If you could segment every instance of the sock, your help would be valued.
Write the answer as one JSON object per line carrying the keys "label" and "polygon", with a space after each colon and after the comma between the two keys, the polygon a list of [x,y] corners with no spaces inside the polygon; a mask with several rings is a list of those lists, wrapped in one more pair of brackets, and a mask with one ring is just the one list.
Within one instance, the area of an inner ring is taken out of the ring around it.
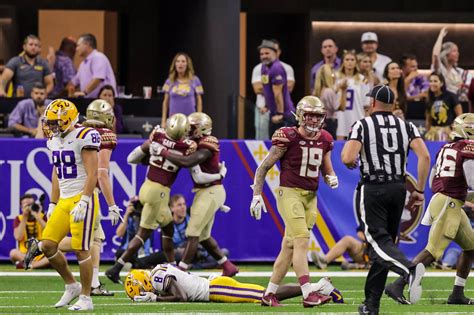
{"label": "sock", "polygon": [[178,267],[182,269],[183,270],[188,270],[189,266],[188,264],[183,261],[180,261],[178,265]]}
{"label": "sock", "polygon": [[99,275],[98,276],[99,270],[98,266],[93,268],[93,273],[91,285],[94,288],[96,288],[100,286]]}
{"label": "sock", "polygon": [[300,284],[303,296],[303,298],[307,298],[308,296],[311,292],[312,291],[310,281],[309,283],[310,278],[309,275],[304,275],[300,277],[299,276],[298,281]]}
{"label": "sock", "polygon": [[466,281],[466,279],[464,279],[458,276],[456,276],[455,279],[454,285],[456,286],[465,287]]}
{"label": "sock", "polygon": [[122,265],[122,266],[126,264],[126,262],[120,257],[117,261],[118,264]]}
{"label": "sock", "polygon": [[265,292],[265,295],[271,294],[275,294],[277,292],[279,285],[277,284],[275,284],[271,282],[270,281]]}
{"label": "sock", "polygon": [[177,262],[175,261],[171,261],[173,262],[169,262],[169,264],[176,267],[177,266]]}
{"label": "sock", "polygon": [[228,259],[226,256],[224,256],[216,262],[220,265],[221,265],[225,263]]}

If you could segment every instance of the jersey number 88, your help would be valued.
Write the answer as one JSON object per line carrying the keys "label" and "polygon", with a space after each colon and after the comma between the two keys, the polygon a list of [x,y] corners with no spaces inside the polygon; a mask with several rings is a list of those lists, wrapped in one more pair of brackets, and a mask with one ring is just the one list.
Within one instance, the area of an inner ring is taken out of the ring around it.
{"label": "jersey number 88", "polygon": [[57,175],[58,179],[72,179],[77,177],[77,169],[74,152],[75,151],[66,150],[64,151],[52,151],[53,164],[56,168]]}

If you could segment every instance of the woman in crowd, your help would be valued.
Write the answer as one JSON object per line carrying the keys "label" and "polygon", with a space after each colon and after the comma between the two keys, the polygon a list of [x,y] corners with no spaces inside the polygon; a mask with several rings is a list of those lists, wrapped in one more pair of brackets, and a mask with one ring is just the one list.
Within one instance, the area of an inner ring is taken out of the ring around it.
{"label": "woman in crowd", "polygon": [[325,122],[325,129],[336,139],[337,123],[337,119],[336,112],[339,105],[338,104],[337,97],[334,88],[335,74],[332,67],[326,64],[321,67],[317,72],[315,81],[315,85],[313,90],[315,96],[319,97],[322,102],[325,106],[327,111],[327,116]]}
{"label": "woman in crowd", "polygon": [[402,76],[402,71],[398,63],[392,61],[386,65],[383,74],[385,81],[384,83],[388,85],[391,88],[395,95],[395,100],[393,110],[394,115],[403,119],[405,118],[406,108],[406,96],[405,85],[404,80]]}
{"label": "woman in crowd", "polygon": [[66,37],[62,39],[59,49],[55,52],[53,47],[49,47],[49,51],[47,57],[50,68],[54,74],[55,82],[54,88],[52,92],[52,97],[57,97],[66,96],[65,88],[68,82],[75,76],[76,72],[73,62],[76,50],[76,41],[70,37]]}
{"label": "woman in crowd", "polygon": [[457,66],[459,59],[459,50],[457,45],[452,42],[447,42],[443,43],[443,40],[448,33],[445,26],[443,27],[440,32],[433,48],[432,55],[432,67],[435,72],[440,72],[444,77],[446,82],[445,86],[448,91],[457,95],[459,102],[462,106],[464,112],[470,112],[470,106],[468,97],[468,93],[472,78],[471,74],[466,70]]}
{"label": "woman in crowd", "polygon": [[122,106],[118,104],[115,103],[115,92],[112,86],[110,85],[104,85],[100,90],[98,96],[98,98],[106,101],[113,107],[115,119],[115,128],[114,132],[118,134],[122,133],[124,132],[123,111]]}
{"label": "woman in crowd", "polygon": [[450,126],[456,117],[462,114],[462,107],[459,103],[455,94],[447,90],[444,75],[434,72],[429,75],[429,84],[428,101],[426,113],[426,128],[427,132],[425,135],[425,140],[438,141],[447,141],[450,131],[451,133]]}
{"label": "woman in crowd", "polygon": [[167,117],[174,115],[172,114],[181,113],[187,115],[197,111],[202,112],[202,100],[203,88],[199,78],[195,75],[192,60],[186,53],[178,53],[174,57],[169,70],[169,76],[164,85],[163,90],[165,94],[162,109],[162,127],[166,126]]}
{"label": "woman in crowd", "polygon": [[360,72],[364,77],[364,83],[365,83],[371,88],[379,84],[380,82],[379,78],[375,75],[371,58],[370,56],[364,53],[361,53],[357,55],[358,64]]}
{"label": "woman in crowd", "polygon": [[336,84],[337,98],[339,102],[338,121],[337,132],[336,132],[338,140],[344,140],[347,136],[353,123],[361,119],[365,116],[366,108],[369,108],[370,100],[366,95],[368,94],[370,89],[368,85],[364,83],[364,77],[359,71],[357,66],[355,49],[350,51],[344,51],[342,65],[337,74]]}

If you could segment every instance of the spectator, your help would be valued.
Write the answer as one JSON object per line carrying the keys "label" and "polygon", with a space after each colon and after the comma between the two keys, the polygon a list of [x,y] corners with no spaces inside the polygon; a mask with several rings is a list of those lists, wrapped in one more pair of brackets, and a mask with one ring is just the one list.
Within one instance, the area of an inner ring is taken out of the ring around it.
{"label": "spectator", "polygon": [[[119,225],[116,230],[116,235],[122,238],[121,246],[116,250],[115,256],[118,260],[121,256],[127,248],[128,244],[135,236],[138,230],[140,222],[141,214],[143,207],[136,195],[130,199],[124,215],[123,220]],[[149,256],[152,252],[152,241],[153,237],[149,237],[144,243],[143,246],[136,255],[144,256],[143,255]],[[136,256],[132,261],[136,259]]]}
{"label": "spectator", "polygon": [[33,87],[30,94],[31,98],[21,100],[16,106],[9,116],[8,127],[19,133],[27,135],[31,137],[35,137],[41,127],[41,118],[47,106],[52,100],[46,99],[46,89],[42,84],[36,83]]}
{"label": "spectator", "polygon": [[73,62],[76,50],[76,43],[74,39],[70,37],[65,37],[61,42],[59,49],[55,52],[53,47],[49,47],[49,52],[47,57],[50,69],[52,69],[55,82],[54,88],[52,94],[53,97],[63,97],[67,95],[66,87],[68,82],[72,80],[76,73]]}
{"label": "spectator", "polygon": [[202,112],[203,107],[202,102],[203,87],[198,77],[196,76],[191,58],[186,54],[181,52],[176,54],[170,66],[168,79],[164,82],[163,91],[165,93],[162,108],[162,127],[165,127],[167,118],[177,113],[188,115],[194,112]]}
{"label": "spectator", "polygon": [[432,55],[432,67],[433,71],[442,73],[446,81],[446,88],[448,91],[457,95],[459,103],[461,104],[464,112],[470,112],[470,106],[468,96],[469,88],[471,83],[472,77],[468,70],[463,69],[457,66],[459,59],[459,50],[457,45],[452,42],[447,42],[443,43],[443,40],[448,33],[445,26],[440,31],[440,32],[433,48]]}
{"label": "spectator", "polygon": [[[20,203],[22,210],[22,214],[17,216],[14,221],[14,237],[17,241],[17,248],[10,250],[10,258],[13,263],[15,263],[18,269],[23,269],[24,267],[23,261],[25,257],[28,247],[27,243],[29,239],[34,238],[38,240],[42,240],[42,233],[46,223],[46,219],[41,207],[42,206],[35,202],[35,196],[30,194],[26,194],[20,197]],[[49,261],[44,255],[40,255],[33,260],[31,268],[35,269],[47,267],[49,266]]]}
{"label": "spectator", "polygon": [[361,46],[363,53],[364,53],[370,56],[375,74],[381,82],[383,79],[383,72],[386,66],[392,59],[387,56],[377,53],[378,45],[378,37],[376,33],[372,32],[364,32],[361,37]]}
{"label": "spectator", "polygon": [[[110,62],[105,55],[97,50],[97,42],[94,35],[89,33],[80,36],[78,40],[76,50],[79,56],[84,59],[79,66],[78,72],[76,74],[68,84],[67,89],[68,89],[69,97],[76,97],[97,98],[100,90],[104,85],[111,85],[115,92],[116,84],[116,79]],[[79,91],[75,92],[76,86],[79,86]]]}
{"label": "spectator", "polygon": [[334,70],[331,65],[326,64],[319,68],[317,73],[316,78],[314,90],[314,95],[320,98],[321,101],[325,106],[327,113],[324,129],[328,131],[336,139],[337,123],[337,117],[336,112],[339,105],[338,103],[336,94],[334,90],[334,79],[335,75]]}
{"label": "spectator", "polygon": [[364,76],[364,83],[368,85],[370,89],[371,88],[379,84],[380,80],[378,78],[374,73],[374,71],[372,63],[370,56],[364,53],[361,53],[357,55],[358,65],[360,73]]}
{"label": "spectator", "polygon": [[114,123],[114,129],[113,131],[118,134],[122,133],[124,132],[123,111],[122,106],[119,104],[115,104],[115,91],[111,85],[104,85],[100,90],[97,98],[107,101],[113,108],[115,118]]}
{"label": "spectator", "polygon": [[405,119],[406,107],[406,96],[404,80],[402,74],[402,72],[398,63],[391,61],[386,66],[384,70],[383,75],[385,82],[392,90],[395,96],[395,99],[393,105],[393,112],[395,116],[400,118]]}
{"label": "spectator", "polygon": [[[263,94],[263,88],[261,72],[263,63],[261,62],[253,68],[252,75],[252,83],[253,89],[256,95],[255,124],[256,132],[255,139],[262,140],[269,139],[269,117],[270,115],[269,110],[265,103],[265,98]],[[287,83],[288,89],[290,93],[293,91],[295,83],[294,71],[292,66],[281,61],[280,61],[283,66],[285,71],[287,75]],[[279,58],[282,52],[278,40],[272,39],[276,46],[277,52],[277,58]]]}
{"label": "spectator", "polygon": [[317,73],[320,68],[325,64],[330,65],[334,70],[338,70],[341,65],[341,59],[337,56],[338,48],[335,39],[331,38],[327,38],[322,41],[321,46],[321,53],[324,59],[317,63],[311,68],[310,79],[310,88],[312,93],[314,93],[314,86]]}
{"label": "spectator", "polygon": [[18,97],[23,97],[23,95],[18,95],[18,87],[22,86],[24,95],[30,95],[34,84],[37,83],[44,84],[46,88],[46,96],[54,89],[53,76],[48,65],[47,61],[39,57],[41,48],[40,43],[40,39],[34,35],[28,35],[25,39],[23,45],[23,52],[19,55],[9,60],[2,74],[0,82],[0,97],[6,96],[6,89],[10,81],[13,80],[15,95]]}
{"label": "spectator", "polygon": [[462,107],[459,103],[455,94],[447,90],[444,75],[434,72],[429,75],[429,84],[430,86],[428,94],[428,102],[426,112],[426,130],[425,139],[433,141],[447,141],[451,131],[450,126],[456,117],[462,114]]}
{"label": "spectator", "polygon": [[295,120],[292,113],[295,109],[292,101],[290,95],[287,82],[287,75],[283,66],[277,56],[277,48],[274,42],[269,40],[263,40],[261,44],[258,48],[261,61],[263,65],[261,69],[263,92],[265,98],[265,102],[270,111],[270,129],[269,134],[273,134],[274,131],[283,126],[290,126],[295,124]]}
{"label": "spectator", "polygon": [[356,62],[356,54],[354,49],[350,51],[345,51],[343,57],[342,65],[336,76],[336,88],[339,104],[337,116],[338,117],[337,138],[339,140],[344,140],[347,136],[353,123],[365,116],[366,109],[369,105],[369,98],[366,96],[370,90],[367,84],[363,82],[364,78],[359,72]]}
{"label": "spectator", "polygon": [[425,110],[427,94],[429,87],[428,79],[423,75],[418,72],[418,63],[415,55],[404,54],[401,59],[402,74],[404,78],[405,87],[407,98],[407,110],[406,115],[407,119],[423,119]]}

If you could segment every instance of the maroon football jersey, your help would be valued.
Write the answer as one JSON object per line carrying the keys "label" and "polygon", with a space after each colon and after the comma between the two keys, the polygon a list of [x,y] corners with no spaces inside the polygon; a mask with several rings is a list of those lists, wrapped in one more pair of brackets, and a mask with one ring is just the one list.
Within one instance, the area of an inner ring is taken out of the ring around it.
{"label": "maroon football jersey", "polygon": [[288,148],[280,161],[280,186],[298,188],[311,191],[316,191],[318,187],[320,167],[323,161],[323,157],[325,153],[332,150],[334,145],[334,141],[331,135],[326,130],[321,130],[319,137],[311,139],[303,137],[298,131],[297,127],[284,127],[277,130],[272,137],[272,145]]}
{"label": "maroon football jersey", "polygon": [[474,141],[470,140],[460,140],[455,142],[445,144],[438,153],[436,158],[435,175],[433,179],[432,187],[433,193],[441,193],[450,197],[464,201],[466,197],[468,188],[463,168],[464,161],[468,159],[474,159]]}
{"label": "maroon football jersey", "polygon": [[[206,149],[211,151],[212,155],[210,158],[200,164],[201,171],[204,173],[213,174],[219,174],[219,154],[220,156],[219,147],[219,143],[217,138],[213,136],[204,136],[197,141],[198,150],[201,149]],[[208,187],[213,185],[217,185],[221,184],[221,180],[217,180],[207,184],[198,184],[194,182],[194,187],[199,188]]]}
{"label": "maroon football jersey", "polygon": [[[147,176],[147,178],[153,181],[169,187],[173,184],[177,176],[177,174],[180,168],[168,160],[161,157],[150,157],[150,167]],[[169,152],[181,155],[188,155],[196,151],[197,146],[195,142],[187,139],[176,141],[167,137],[163,129],[156,129],[150,137],[152,142],[156,142],[161,144],[167,148]]]}
{"label": "maroon football jersey", "polygon": [[99,133],[101,137],[100,150],[104,149],[115,150],[115,149],[117,145],[117,137],[115,133],[111,130],[107,128],[95,128]]}

